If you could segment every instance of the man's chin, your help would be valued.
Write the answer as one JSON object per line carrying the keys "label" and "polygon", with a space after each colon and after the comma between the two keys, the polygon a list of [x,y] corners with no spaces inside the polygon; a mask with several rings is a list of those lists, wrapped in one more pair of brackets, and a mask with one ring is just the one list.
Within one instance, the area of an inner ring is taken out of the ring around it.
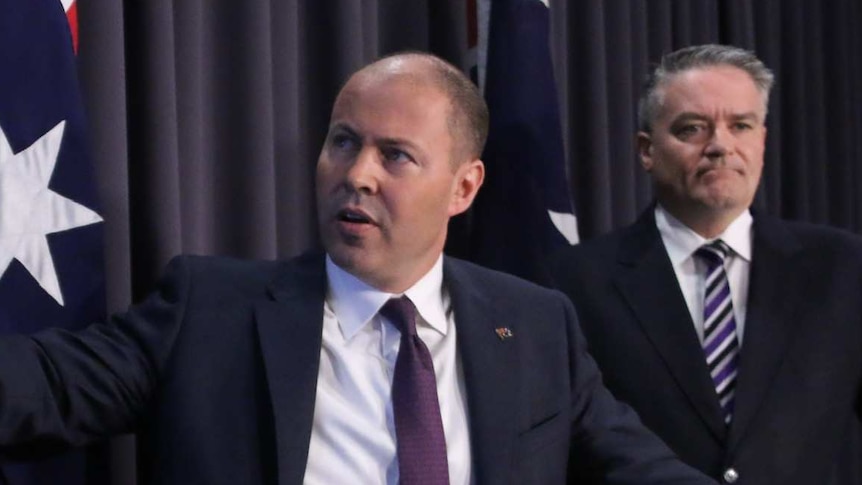
{"label": "man's chin", "polygon": [[370,260],[370,255],[363,248],[344,244],[336,244],[326,247],[326,251],[333,263],[342,269],[356,276],[360,276],[367,271],[366,266],[369,266]]}
{"label": "man's chin", "polygon": [[358,251],[354,248],[342,245],[326,245],[325,248],[326,252],[334,263],[343,269],[347,270],[348,269],[356,264],[356,260],[359,259]]}
{"label": "man's chin", "polygon": [[740,194],[733,192],[721,191],[719,192],[711,193],[700,199],[701,205],[712,210],[724,212],[731,212],[747,208],[748,204]]}
{"label": "man's chin", "polygon": [[671,214],[680,219],[686,219],[691,216],[702,217],[724,216],[733,213],[740,213],[749,207],[750,202],[738,194],[719,191],[711,191],[706,193],[694,194],[689,197],[670,200],[659,201]]}

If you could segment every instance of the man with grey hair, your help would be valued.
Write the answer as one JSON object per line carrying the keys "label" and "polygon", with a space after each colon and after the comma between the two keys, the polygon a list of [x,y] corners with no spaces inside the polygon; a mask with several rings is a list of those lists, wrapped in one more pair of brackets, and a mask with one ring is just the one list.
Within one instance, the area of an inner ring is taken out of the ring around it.
{"label": "man with grey hair", "polygon": [[846,457],[858,463],[859,451],[854,448],[859,423],[862,376],[862,245],[859,237],[830,228],[779,220],[750,210],[761,176],[766,135],[765,120],[773,75],[752,52],[730,46],[700,45],[668,53],[648,78],[639,106],[638,151],[641,163],[653,180],[655,201],[633,225],[559,253],[553,263],[555,283],[574,301],[591,349],[613,394],[634,406],[643,420],[689,464],[726,483],[800,485],[857,483],[858,470],[847,466]]}

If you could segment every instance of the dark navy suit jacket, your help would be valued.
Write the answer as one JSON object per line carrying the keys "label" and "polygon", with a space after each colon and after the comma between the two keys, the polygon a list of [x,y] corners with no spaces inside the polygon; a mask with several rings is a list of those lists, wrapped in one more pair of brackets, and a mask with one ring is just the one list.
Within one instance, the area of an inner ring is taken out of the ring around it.
{"label": "dark navy suit jacket", "polygon": [[859,426],[862,367],[862,240],[856,236],[826,227],[783,221],[755,213],[749,295],[736,392],[734,419],[728,429],[723,422],[717,398],[691,318],[650,208],[630,227],[565,250],[552,263],[556,285],[573,299],[592,353],[604,375],[608,388],[620,399],[632,405],[644,421],[688,463],[718,479],[731,467],[739,476],[736,484],[776,485],[859,484]]}
{"label": "dark navy suit jacket", "polygon": [[[309,255],[285,262],[247,262],[218,258],[182,257],[173,261],[158,290],[140,305],[104,324],[76,333],[52,330],[31,337],[21,336],[0,339],[0,452],[20,453],[58,445],[81,444],[116,432],[140,431],[144,484],[301,484],[306,466],[318,372],[326,281],[323,255]],[[443,274],[457,320],[459,348],[467,391],[474,471],[478,485],[590,483],[641,484],[666,483],[711,483],[674,458],[664,444],[645,430],[631,410],[615,401],[603,386],[593,360],[587,354],[571,303],[560,293],[446,257]],[[501,338],[496,329],[509,329],[511,337]]]}

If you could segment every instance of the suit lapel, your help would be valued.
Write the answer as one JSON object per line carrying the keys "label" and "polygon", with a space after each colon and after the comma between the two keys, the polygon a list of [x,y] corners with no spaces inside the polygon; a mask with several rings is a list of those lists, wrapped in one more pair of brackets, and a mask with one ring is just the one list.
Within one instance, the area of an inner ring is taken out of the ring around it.
{"label": "suit lapel", "polygon": [[774,377],[786,352],[788,339],[792,333],[797,300],[786,296],[806,294],[804,284],[812,280],[806,267],[793,260],[800,247],[792,233],[775,220],[756,216],[754,224],[754,238],[748,302],[737,383],[734,416],[730,432],[730,447],[735,446],[743,437],[770,388]]}
{"label": "suit lapel", "polygon": [[324,261],[322,256],[302,258],[290,263],[285,273],[269,287],[272,300],[257,305],[255,314],[266,379],[272,400],[276,440],[278,471],[278,483],[282,485],[301,484],[304,476],[312,428],[322,334],[323,308],[326,287]]}
{"label": "suit lapel", "polygon": [[502,340],[495,334],[495,328],[507,327],[517,334],[515,323],[507,321],[504,315],[498,315],[488,296],[481,291],[481,284],[471,281],[470,276],[458,262],[445,258],[444,263],[444,276],[446,287],[451,297],[458,334],[458,347],[461,358],[466,386],[471,430],[471,446],[476,484],[487,485],[508,483],[508,467],[500,465],[511,463],[516,419],[512,414],[517,408],[516,394],[517,354],[512,340]]}
{"label": "suit lapel", "polygon": [[721,418],[721,412],[718,401],[692,321],[671,264],[654,222],[653,209],[649,208],[622,242],[619,259],[621,271],[615,281],[618,289],[635,314],[642,328],[664,361],[670,373],[677,382],[702,420],[719,441],[725,441],[726,427]]}

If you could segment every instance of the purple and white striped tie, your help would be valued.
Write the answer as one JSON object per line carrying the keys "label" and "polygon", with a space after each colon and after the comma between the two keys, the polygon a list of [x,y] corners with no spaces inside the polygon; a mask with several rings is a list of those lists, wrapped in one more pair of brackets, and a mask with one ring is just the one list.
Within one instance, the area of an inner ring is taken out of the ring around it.
{"label": "purple and white striped tie", "polygon": [[704,328],[703,347],[707,363],[719,400],[724,416],[725,423],[730,424],[734,409],[734,391],[738,365],[739,344],[729,284],[724,265],[724,260],[730,250],[723,241],[717,240],[698,249],[695,255],[705,262],[707,267],[704,289]]}

